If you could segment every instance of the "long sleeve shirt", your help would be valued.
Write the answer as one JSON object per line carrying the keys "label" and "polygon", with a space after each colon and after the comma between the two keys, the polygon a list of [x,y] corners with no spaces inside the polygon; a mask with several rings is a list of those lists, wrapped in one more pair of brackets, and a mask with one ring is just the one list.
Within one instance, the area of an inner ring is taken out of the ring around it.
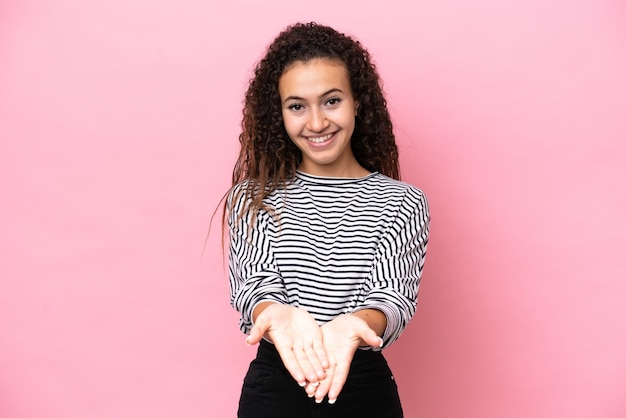
{"label": "long sleeve shirt", "polygon": [[252,326],[252,311],[257,304],[264,301],[272,301],[306,309],[321,325],[340,315],[366,309],[378,309],[386,315],[387,325],[383,335],[384,347],[398,339],[415,312],[419,286],[427,247],[430,217],[426,198],[418,188],[375,172],[361,178],[320,177],[299,172],[285,188],[274,192],[263,201],[272,211],[261,210],[254,221],[252,215],[238,216],[245,202],[242,191],[244,183],[235,186],[229,195],[227,203],[230,238],[229,257],[229,275],[232,306],[241,314],[240,329],[247,334]]}

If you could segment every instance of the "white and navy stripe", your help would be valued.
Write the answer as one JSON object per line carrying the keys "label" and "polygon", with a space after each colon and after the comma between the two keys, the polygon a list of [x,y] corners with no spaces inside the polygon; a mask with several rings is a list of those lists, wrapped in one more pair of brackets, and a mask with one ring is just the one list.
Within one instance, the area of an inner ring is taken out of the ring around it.
{"label": "white and navy stripe", "polygon": [[275,301],[306,309],[321,325],[339,315],[369,308],[378,309],[387,316],[387,327],[383,337],[385,347],[397,339],[415,312],[418,290],[426,252],[429,228],[429,212],[424,193],[412,186],[377,173],[358,179],[321,177],[298,172],[286,189],[273,192],[264,202],[276,211],[274,217],[263,210],[252,225],[250,214],[238,220],[237,216],[245,202],[241,192],[244,184],[236,185],[228,198],[230,238],[229,264],[231,303],[241,314],[240,328],[247,334],[252,326],[251,311],[260,301]]}

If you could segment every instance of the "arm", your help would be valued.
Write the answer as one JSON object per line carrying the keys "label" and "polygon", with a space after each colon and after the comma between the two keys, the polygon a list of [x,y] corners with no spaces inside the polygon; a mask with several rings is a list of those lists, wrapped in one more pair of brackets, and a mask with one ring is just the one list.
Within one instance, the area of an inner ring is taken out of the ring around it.
{"label": "arm", "polygon": [[318,387],[307,386],[307,392],[319,402],[328,394],[329,402],[333,403],[339,394],[347,378],[351,361],[355,351],[360,346],[370,346],[376,349],[383,348],[383,342],[388,345],[397,339],[415,312],[417,294],[427,246],[429,227],[429,214],[426,200],[423,195],[415,189],[410,189],[399,210],[397,216],[379,245],[377,258],[369,284],[370,288],[364,302],[352,314],[339,316],[323,326],[324,340],[331,363],[331,369]]}
{"label": "arm", "polygon": [[248,335],[253,326],[253,313],[258,304],[270,302],[288,304],[287,293],[274,257],[271,218],[266,212],[260,212],[255,220],[248,214],[240,219],[238,215],[244,200],[240,195],[241,189],[235,188],[229,196],[227,203],[229,210],[228,214],[229,238],[229,268],[230,304],[241,314],[240,321],[240,329]]}
{"label": "arm", "polygon": [[383,334],[384,346],[388,346],[397,340],[410,321],[415,312],[420,281],[425,259],[429,232],[430,216],[427,202],[423,194],[416,189],[411,188],[407,192],[397,214],[396,218],[379,245],[377,258],[369,283],[370,288],[364,302],[355,310],[354,315],[363,310],[373,309],[382,312],[386,318],[386,324]]}
{"label": "arm", "polygon": [[[375,309],[363,309],[353,313],[352,315],[359,318],[365,322],[368,327],[375,332],[378,337],[382,337],[387,326],[387,318],[383,312],[379,310]],[[365,340],[361,339],[361,344],[358,346],[370,346]]]}
{"label": "arm", "polygon": [[322,341],[322,332],[314,318],[306,311],[289,305],[288,296],[274,256],[274,235],[273,220],[267,212],[261,211],[253,223],[251,216],[237,217],[243,199],[236,200],[232,196],[239,196],[235,189],[229,196],[227,203],[229,208],[228,221],[230,236],[229,259],[229,273],[231,300],[232,306],[241,313],[240,328],[249,335],[245,341],[249,344],[257,344],[264,336],[274,343],[285,366],[295,380],[304,385],[306,381],[316,382],[325,376],[324,368],[328,368],[328,362]]}

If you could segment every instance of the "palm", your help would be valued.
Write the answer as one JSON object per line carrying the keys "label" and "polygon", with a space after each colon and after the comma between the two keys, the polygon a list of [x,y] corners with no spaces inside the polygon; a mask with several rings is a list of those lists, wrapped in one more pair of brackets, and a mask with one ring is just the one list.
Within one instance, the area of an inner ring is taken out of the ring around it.
{"label": "palm", "polygon": [[326,372],[326,377],[316,386],[308,385],[307,392],[314,395],[318,403],[327,395],[331,404],[335,401],[342,389],[347,379],[353,357],[355,352],[364,341],[377,341],[378,337],[375,334],[363,320],[353,315],[341,315],[321,327],[324,339],[324,343],[330,364],[330,368]]}
{"label": "palm", "polygon": [[325,376],[324,369],[328,367],[328,362],[323,344],[323,336],[322,331],[313,317],[305,310],[287,305],[277,304],[271,304],[257,318],[255,325],[250,333],[249,342],[256,343],[264,335],[273,342],[285,366],[295,380],[303,386],[308,382],[316,382]]}

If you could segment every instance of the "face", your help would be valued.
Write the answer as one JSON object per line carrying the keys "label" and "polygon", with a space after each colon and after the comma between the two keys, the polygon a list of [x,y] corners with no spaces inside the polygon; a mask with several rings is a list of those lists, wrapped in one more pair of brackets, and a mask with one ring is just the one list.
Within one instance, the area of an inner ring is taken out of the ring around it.
{"label": "face", "polygon": [[317,59],[305,62],[299,61],[288,66],[279,79],[278,87],[281,100],[282,114],[286,131],[293,142],[302,152],[302,160],[299,170],[314,175],[336,177],[360,177],[368,173],[357,161],[352,152],[350,144],[355,125],[355,118],[358,104],[353,98],[347,71],[341,62],[329,59]]}

